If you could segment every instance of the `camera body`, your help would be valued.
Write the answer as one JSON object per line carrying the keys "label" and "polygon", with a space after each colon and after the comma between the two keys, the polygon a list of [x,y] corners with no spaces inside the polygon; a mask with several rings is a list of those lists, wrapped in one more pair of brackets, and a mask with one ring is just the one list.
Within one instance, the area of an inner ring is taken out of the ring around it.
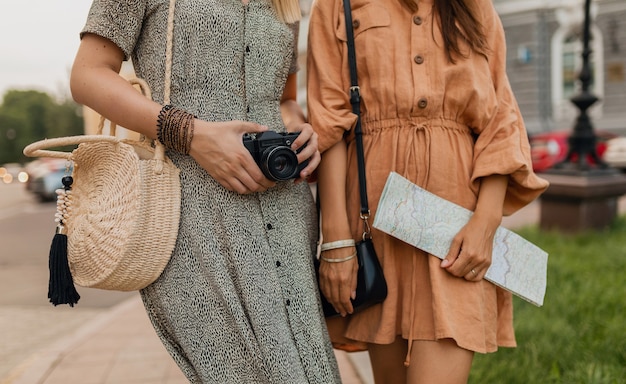
{"label": "camera body", "polygon": [[293,133],[286,132],[281,133],[270,131],[258,133],[255,137],[248,134],[244,135],[243,140],[243,144],[250,153],[257,164],[267,178],[274,181],[282,181],[297,178],[302,170],[308,164],[308,160],[298,163],[297,155],[304,146],[296,152],[291,148],[293,141],[299,136],[299,132]]}

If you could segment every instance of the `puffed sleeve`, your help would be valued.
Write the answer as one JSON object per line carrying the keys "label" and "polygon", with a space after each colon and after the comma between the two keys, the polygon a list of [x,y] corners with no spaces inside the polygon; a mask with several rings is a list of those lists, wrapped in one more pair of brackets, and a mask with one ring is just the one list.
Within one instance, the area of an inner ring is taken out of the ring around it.
{"label": "puffed sleeve", "polygon": [[498,103],[497,108],[477,130],[478,137],[475,144],[474,153],[474,167],[472,177],[472,183],[474,188],[478,189],[480,178],[494,174],[509,175],[509,180],[504,203],[504,214],[509,215],[531,202],[547,189],[549,183],[535,174],[533,170],[527,133],[520,111],[512,91],[506,72],[506,45],[503,27],[500,19],[490,1],[483,7],[484,13],[484,25],[489,48],[488,59],[493,85]]}
{"label": "puffed sleeve", "polygon": [[348,65],[343,54],[343,42],[338,39],[336,32],[338,22],[340,1],[325,0],[323,1],[314,1],[311,11],[309,25],[307,61],[307,98],[309,121],[319,137],[318,142],[320,153],[342,140],[345,131],[350,131],[356,122],[356,116],[352,112],[348,94],[348,86],[345,82],[348,77]]}
{"label": "puffed sleeve", "polygon": [[91,6],[88,16],[86,24],[80,34],[81,38],[86,33],[92,33],[108,39],[118,46],[123,52],[127,61],[130,57],[140,34],[147,5],[147,0],[94,0]]}

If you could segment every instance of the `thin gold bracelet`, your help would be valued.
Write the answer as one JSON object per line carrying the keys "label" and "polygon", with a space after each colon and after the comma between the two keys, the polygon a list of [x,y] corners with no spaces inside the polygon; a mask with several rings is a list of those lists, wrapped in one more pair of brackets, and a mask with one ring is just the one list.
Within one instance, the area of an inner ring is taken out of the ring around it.
{"label": "thin gold bracelet", "polygon": [[356,256],[356,252],[354,252],[354,253],[347,257],[343,258],[326,258],[322,256],[321,257],[320,256],[321,260],[331,263],[338,263],[348,261],[352,259]]}

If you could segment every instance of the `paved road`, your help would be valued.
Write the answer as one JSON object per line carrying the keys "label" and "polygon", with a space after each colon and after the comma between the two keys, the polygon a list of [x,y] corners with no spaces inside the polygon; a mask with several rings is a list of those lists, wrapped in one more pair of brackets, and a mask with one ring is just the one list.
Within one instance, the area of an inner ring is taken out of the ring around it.
{"label": "paved road", "polygon": [[110,292],[80,288],[78,290],[82,297],[78,305],[73,308],[66,306],[53,307],[47,300],[48,265],[47,258],[50,244],[55,228],[54,217],[55,203],[40,203],[24,190],[23,185],[15,184],[0,184],[0,384],[7,383],[11,372],[18,370],[20,365],[33,358],[41,348],[68,336],[85,323],[114,305],[130,297],[133,293]]}

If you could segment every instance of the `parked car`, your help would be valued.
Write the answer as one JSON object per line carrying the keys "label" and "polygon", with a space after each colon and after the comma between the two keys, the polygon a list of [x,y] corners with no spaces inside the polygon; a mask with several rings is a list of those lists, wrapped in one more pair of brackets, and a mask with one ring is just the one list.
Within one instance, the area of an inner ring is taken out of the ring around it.
{"label": "parked car", "polygon": [[[531,156],[534,171],[541,172],[553,167],[565,159],[569,150],[568,138],[572,134],[571,130],[559,130],[531,135],[529,139],[531,147]],[[596,150],[600,159],[607,147],[607,141],[619,136],[614,133],[606,131],[599,131],[595,130],[596,140]],[[589,158],[589,162],[593,164],[593,159]]]}
{"label": "parked car", "polygon": [[27,181],[28,177],[27,173],[23,169],[22,165],[17,163],[7,163],[0,167],[0,181],[6,184],[10,184],[14,182],[24,183]]}
{"label": "parked car", "polygon": [[626,172],[626,137],[617,137],[607,141],[607,146],[605,151],[603,154],[603,161],[609,165],[615,168],[619,169],[623,172]]}
{"label": "parked car", "polygon": [[26,170],[29,175],[29,179],[26,185],[26,189],[38,197],[39,200],[43,202],[56,200],[56,190],[63,187],[61,180],[66,173],[68,161],[61,159],[42,158],[33,161],[27,165]]}

